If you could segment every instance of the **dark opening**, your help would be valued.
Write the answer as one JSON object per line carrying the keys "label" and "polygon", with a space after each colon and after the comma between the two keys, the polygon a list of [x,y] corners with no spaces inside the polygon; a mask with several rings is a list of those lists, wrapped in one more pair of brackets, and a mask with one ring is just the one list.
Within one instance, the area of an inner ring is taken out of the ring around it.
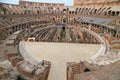
{"label": "dark opening", "polygon": [[55,21],[55,18],[53,18],[53,21]]}
{"label": "dark opening", "polygon": [[62,27],[63,30],[65,30],[65,27]]}
{"label": "dark opening", "polygon": [[76,11],[78,11],[78,8],[76,8]]}
{"label": "dark opening", "polygon": [[69,14],[71,14],[71,11],[69,11]]}
{"label": "dark opening", "polygon": [[77,14],[77,11],[75,11],[75,14]]}
{"label": "dark opening", "polygon": [[115,16],[115,12],[113,10],[112,15],[113,16]]}
{"label": "dark opening", "polygon": [[89,72],[91,71],[87,68],[83,71],[85,72]]}
{"label": "dark opening", "polygon": [[79,12],[81,9],[80,7]]}
{"label": "dark opening", "polygon": [[39,14],[39,10],[37,10],[38,15]]}
{"label": "dark opening", "polygon": [[120,13],[118,10],[116,13],[117,17]]}
{"label": "dark opening", "polygon": [[63,9],[63,11],[66,11],[66,9]]}
{"label": "dark opening", "polygon": [[24,76],[20,75],[18,75],[16,80],[27,80]]}
{"label": "dark opening", "polygon": [[64,23],[66,23],[66,19],[64,17],[63,22]]}

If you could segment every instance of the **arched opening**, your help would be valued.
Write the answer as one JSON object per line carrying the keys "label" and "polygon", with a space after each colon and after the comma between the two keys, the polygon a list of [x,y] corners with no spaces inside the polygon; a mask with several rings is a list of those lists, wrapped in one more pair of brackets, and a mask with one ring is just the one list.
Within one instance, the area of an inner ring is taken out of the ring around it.
{"label": "arched opening", "polygon": [[96,14],[97,10],[96,8],[94,11],[94,14]]}
{"label": "arched opening", "polygon": [[77,11],[75,11],[75,14],[77,14]]}
{"label": "arched opening", "polygon": [[37,12],[38,15],[40,13],[38,9]]}
{"label": "arched opening", "polygon": [[66,23],[66,18],[64,18],[63,21],[63,23]]}
{"label": "arched opening", "polygon": [[108,11],[109,17],[111,15],[111,11],[112,10]]}
{"label": "arched opening", "polygon": [[63,9],[63,11],[66,11],[66,9]]}
{"label": "arched opening", "polygon": [[53,21],[55,21],[55,18],[53,18]]}
{"label": "arched opening", "polygon": [[107,12],[105,10],[104,15],[107,16]]}
{"label": "arched opening", "polygon": [[103,8],[99,8],[98,11],[99,11]]}
{"label": "arched opening", "polygon": [[116,15],[119,16],[120,12],[118,11],[117,10]]}
{"label": "arched opening", "polygon": [[76,8],[76,11],[78,11],[78,8]]}
{"label": "arched opening", "polygon": [[115,11],[112,11],[112,16],[115,16]]}
{"label": "arched opening", "polygon": [[71,14],[71,11],[69,11],[69,14]]}
{"label": "arched opening", "polygon": [[66,9],[63,9],[63,13],[66,13]]}
{"label": "arched opening", "polygon": [[81,9],[80,7],[79,12]]}
{"label": "arched opening", "polygon": [[85,8],[82,9],[82,10],[83,11]]}
{"label": "arched opening", "polygon": [[72,11],[72,14],[74,14],[74,11]]}

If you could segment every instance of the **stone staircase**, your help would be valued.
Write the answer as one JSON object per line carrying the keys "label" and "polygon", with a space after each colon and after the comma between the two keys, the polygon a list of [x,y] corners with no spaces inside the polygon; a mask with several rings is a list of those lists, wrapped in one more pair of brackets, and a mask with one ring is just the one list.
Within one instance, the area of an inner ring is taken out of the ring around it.
{"label": "stone staircase", "polygon": [[71,66],[74,74],[79,74],[80,72],[80,64],[78,63],[79,64],[75,64]]}

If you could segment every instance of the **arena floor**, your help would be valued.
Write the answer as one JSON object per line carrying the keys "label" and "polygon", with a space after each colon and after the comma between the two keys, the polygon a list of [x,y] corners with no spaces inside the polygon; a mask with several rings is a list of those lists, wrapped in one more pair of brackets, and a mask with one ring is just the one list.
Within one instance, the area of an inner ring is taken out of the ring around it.
{"label": "arena floor", "polygon": [[29,42],[25,42],[25,48],[28,53],[32,56],[37,59],[51,61],[51,65],[52,65],[50,70],[50,74],[49,75],[48,80],[66,80],[66,62],[80,62],[81,58],[83,60],[91,59],[90,58],[98,52],[101,46],[99,43],[99,45],[97,44],[98,45],[94,44],[83,44],[67,43],[56,43],[40,42],[34,42],[36,43],[32,42],[31,43]]}

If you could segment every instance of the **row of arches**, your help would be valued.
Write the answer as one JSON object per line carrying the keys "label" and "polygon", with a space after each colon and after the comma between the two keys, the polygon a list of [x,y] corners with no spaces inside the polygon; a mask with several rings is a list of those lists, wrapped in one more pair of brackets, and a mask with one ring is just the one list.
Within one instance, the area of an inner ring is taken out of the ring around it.
{"label": "row of arches", "polygon": [[94,8],[96,7],[92,8],[86,8],[88,7],[84,8],[80,7],[82,8],[75,8],[75,9],[71,11],[71,9],[67,8],[68,9],[63,9],[63,12],[66,11],[66,13],[71,14],[78,14],[91,15],[97,15],[101,14],[105,16],[120,16],[120,11],[116,11],[112,10],[112,7],[106,7],[96,8],[98,7]]}

